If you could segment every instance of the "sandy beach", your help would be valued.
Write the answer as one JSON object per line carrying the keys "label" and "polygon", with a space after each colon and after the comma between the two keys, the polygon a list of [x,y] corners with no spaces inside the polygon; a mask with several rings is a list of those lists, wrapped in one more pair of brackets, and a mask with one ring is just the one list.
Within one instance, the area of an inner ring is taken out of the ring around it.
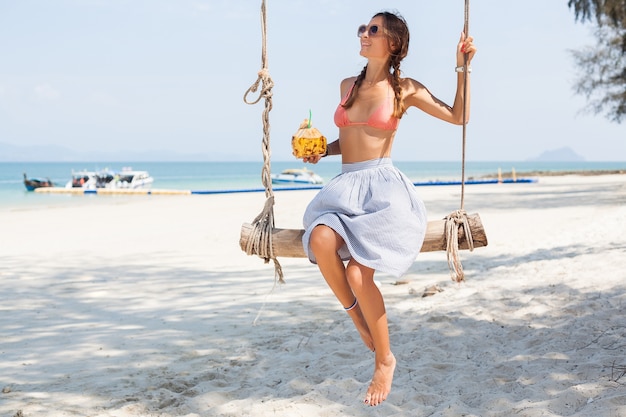
{"label": "sandy beach", "polygon": [[[421,253],[400,285],[395,278],[381,274],[376,276],[387,303],[392,347],[398,361],[392,392],[385,403],[375,408],[361,404],[372,374],[373,358],[315,267],[305,259],[280,259],[287,283],[275,285],[273,266],[239,248],[240,224],[253,221],[266,200],[262,193],[174,196],[74,196],[56,204],[0,210],[0,416],[116,416],[260,416],[353,416],[520,417],[561,416],[626,417],[626,175],[540,177],[536,183],[466,186],[465,207],[468,213],[480,213],[490,245],[461,253],[467,281],[458,285],[450,280],[445,252]],[[276,227],[297,229],[313,191],[276,192]],[[419,187],[431,219],[439,219],[460,207],[460,186]],[[425,288],[437,284],[444,291],[422,298]]]}

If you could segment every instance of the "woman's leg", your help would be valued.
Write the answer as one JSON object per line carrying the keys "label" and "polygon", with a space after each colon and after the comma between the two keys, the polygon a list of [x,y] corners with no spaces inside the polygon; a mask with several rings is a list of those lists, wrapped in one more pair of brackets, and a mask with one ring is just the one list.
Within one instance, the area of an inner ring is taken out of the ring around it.
{"label": "woman's leg", "polygon": [[[353,305],[356,297],[349,285],[346,276],[346,270],[343,263],[338,254],[338,250],[344,243],[343,239],[330,227],[323,225],[318,225],[312,231],[309,243],[314,254],[319,268],[327,283],[337,298],[345,309]],[[370,350],[374,350],[374,344],[358,302],[354,307],[347,312],[352,319],[364,343]]]}
{"label": "woman's leg", "polygon": [[374,270],[364,266],[351,259],[346,269],[347,282],[359,301],[362,313],[372,337],[375,350],[375,368],[373,377],[365,398],[365,403],[375,406],[384,401],[390,393],[396,361],[390,347],[388,324],[383,297],[374,281]]}

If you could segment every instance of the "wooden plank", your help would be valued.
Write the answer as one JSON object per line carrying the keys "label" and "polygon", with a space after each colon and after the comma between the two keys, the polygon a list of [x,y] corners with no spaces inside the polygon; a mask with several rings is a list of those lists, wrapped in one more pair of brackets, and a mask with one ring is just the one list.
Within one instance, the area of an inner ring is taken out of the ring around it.
{"label": "wooden plank", "polygon": [[[275,257],[296,257],[294,258],[306,257],[302,243],[302,237],[305,231],[301,229],[286,229],[274,228],[272,234],[272,244]],[[425,238],[420,252],[428,252],[446,250],[446,242],[445,219],[428,221]],[[467,214],[468,221],[472,235],[475,248],[487,246],[488,242],[481,220],[478,214]],[[251,236],[254,229],[253,225],[248,223],[244,223],[241,228],[240,241],[240,247],[245,251]],[[465,250],[469,249],[465,233],[461,227],[458,234],[459,249]]]}

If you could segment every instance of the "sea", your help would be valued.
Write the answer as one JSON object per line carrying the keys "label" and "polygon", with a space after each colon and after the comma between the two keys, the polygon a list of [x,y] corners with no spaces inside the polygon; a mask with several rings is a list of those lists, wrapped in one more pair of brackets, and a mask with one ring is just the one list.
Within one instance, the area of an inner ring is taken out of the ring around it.
{"label": "sea", "polygon": [[[24,173],[30,178],[50,179],[55,185],[62,187],[71,179],[72,172],[82,170],[95,171],[103,169],[121,170],[126,167],[149,172],[155,178],[152,188],[159,189],[200,191],[205,192],[263,192],[264,188],[261,177],[263,162],[236,162],[98,162],[0,162],[0,208],[25,208],[61,202],[65,204],[79,204],[86,199],[93,203],[111,196],[92,195],[86,196],[28,192],[23,183]],[[509,173],[514,170],[519,176],[526,172],[546,171],[550,172],[608,170],[626,170],[626,162],[554,162],[532,161],[477,162],[467,161],[465,167],[465,180],[497,174],[499,170],[504,173]],[[395,165],[415,183],[424,183],[435,184],[442,182],[460,181],[462,177],[462,166],[460,162],[406,161],[394,161]],[[327,159],[315,165],[306,164],[307,168],[320,175],[326,182],[341,172],[341,164],[339,160]],[[300,162],[277,161],[271,163],[271,173],[279,173],[286,168],[302,168],[306,165]],[[274,190],[279,190],[285,186],[273,185]]]}

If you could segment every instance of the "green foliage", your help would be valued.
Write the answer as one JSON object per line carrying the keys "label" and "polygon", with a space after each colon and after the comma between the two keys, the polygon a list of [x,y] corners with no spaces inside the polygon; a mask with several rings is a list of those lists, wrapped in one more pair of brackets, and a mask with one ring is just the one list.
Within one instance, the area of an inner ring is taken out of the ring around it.
{"label": "green foliage", "polygon": [[602,113],[610,120],[619,123],[626,119],[626,0],[568,0],[568,7],[574,10],[576,20],[583,22],[595,22],[597,26],[595,33],[597,46],[585,48],[572,52],[577,65],[582,72],[575,86],[576,93],[585,95],[589,100],[589,109],[597,114]]}
{"label": "green foliage", "polygon": [[605,24],[607,19],[614,26],[626,27],[626,1],[622,0],[568,0],[568,7],[573,8],[575,13],[576,19],[581,21],[590,20],[594,17],[599,25]]}

